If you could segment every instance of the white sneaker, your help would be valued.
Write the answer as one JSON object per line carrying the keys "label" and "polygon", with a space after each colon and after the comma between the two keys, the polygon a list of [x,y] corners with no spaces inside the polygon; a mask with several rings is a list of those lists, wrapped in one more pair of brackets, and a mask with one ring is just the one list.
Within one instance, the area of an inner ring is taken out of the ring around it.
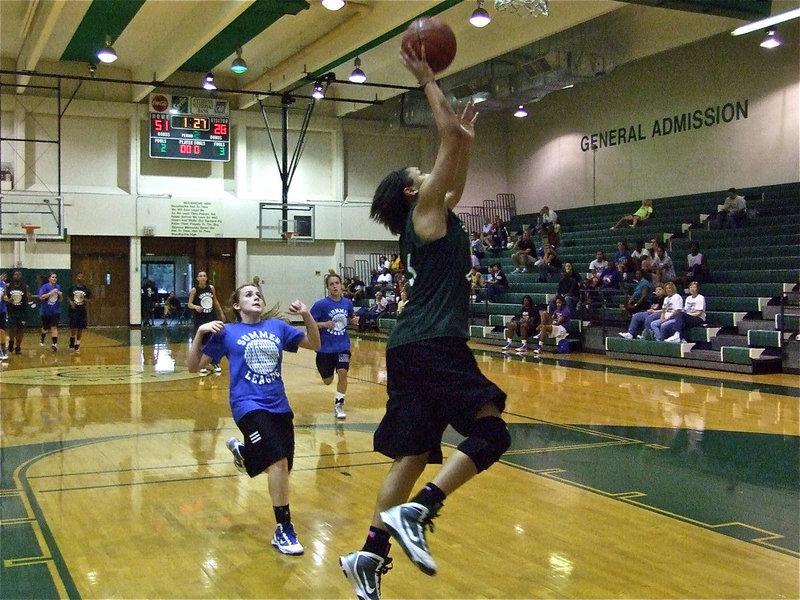
{"label": "white sneaker", "polygon": [[226,446],[233,455],[233,462],[238,471],[242,473],[247,473],[245,462],[242,453],[244,446],[237,438],[233,437],[227,441]]}
{"label": "white sneaker", "polygon": [[200,375],[208,375],[209,371],[207,368],[202,368],[204,369],[200,369],[199,372]]}
{"label": "white sneaker", "polygon": [[386,573],[391,567],[392,559],[388,557],[384,558],[372,553],[363,551],[356,551],[340,557],[339,563],[347,579],[351,584],[357,597],[361,600],[381,600],[380,584],[382,575]]}
{"label": "white sneaker", "polygon": [[515,274],[524,272],[523,271],[523,269],[519,267],[512,272]]}
{"label": "white sneaker", "polygon": [[344,409],[344,401],[339,402],[335,402],[334,407],[334,414],[337,419],[346,419],[346,413]]}
{"label": "white sneaker", "polygon": [[304,554],[304,549],[298,540],[292,524],[288,522],[285,526],[278,524],[274,533],[271,543],[280,553],[294,556]]}
{"label": "white sneaker", "polygon": [[671,336],[664,341],[674,343],[679,343],[681,342],[681,338],[679,333],[677,332]]}
{"label": "white sneaker", "polygon": [[425,506],[414,502],[409,502],[391,508],[380,513],[380,517],[392,536],[404,550],[406,554],[422,572],[428,575],[436,575],[437,567],[431,556],[427,543],[425,533],[425,527],[431,528],[430,521],[435,517],[436,513],[431,514]]}
{"label": "white sneaker", "polygon": [[538,355],[539,354],[541,353],[542,349],[541,347],[538,347],[534,349],[534,353]]}
{"label": "white sneaker", "polygon": [[627,332],[620,332],[618,335],[623,338],[629,340],[633,339],[633,335]]}
{"label": "white sneaker", "polygon": [[528,351],[528,347],[526,342],[523,342],[519,347],[517,350],[517,352],[526,352]]}
{"label": "white sneaker", "polygon": [[222,371],[221,366],[218,364],[213,364],[212,366],[214,374],[215,373],[221,373]]}
{"label": "white sneaker", "polygon": [[512,341],[508,341],[502,348],[503,351],[506,351],[510,349],[512,345]]}

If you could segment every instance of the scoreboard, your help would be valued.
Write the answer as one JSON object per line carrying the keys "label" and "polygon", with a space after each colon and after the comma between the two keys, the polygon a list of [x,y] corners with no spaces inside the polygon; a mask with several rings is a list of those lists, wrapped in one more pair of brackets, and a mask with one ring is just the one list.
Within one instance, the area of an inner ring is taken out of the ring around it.
{"label": "scoreboard", "polygon": [[150,98],[150,140],[149,157],[154,158],[217,161],[230,161],[230,131],[228,102],[223,100],[162,94],[152,94]]}

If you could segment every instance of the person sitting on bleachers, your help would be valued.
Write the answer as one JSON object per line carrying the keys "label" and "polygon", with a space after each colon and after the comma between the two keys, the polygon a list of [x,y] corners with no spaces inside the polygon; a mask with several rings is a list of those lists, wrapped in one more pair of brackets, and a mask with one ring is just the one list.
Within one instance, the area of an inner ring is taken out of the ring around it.
{"label": "person sitting on bleachers", "polygon": [[348,293],[351,300],[355,302],[364,298],[364,292],[365,286],[363,281],[355,274],[350,281],[347,288]]}
{"label": "person sitting on bleachers", "polygon": [[540,213],[536,227],[536,231],[549,230],[558,231],[559,228],[558,223],[559,223],[556,211],[552,210],[547,206],[543,206],[540,211]]}
{"label": "person sitting on bleachers", "polygon": [[636,227],[640,221],[650,218],[653,212],[652,204],[652,200],[644,199],[639,209],[632,214],[625,215],[613,226],[609,229],[615,229],[624,223],[629,222],[631,228]]}
{"label": "person sitting on bleachers", "polygon": [[614,255],[613,260],[614,263],[621,263],[619,262],[627,263],[631,257],[631,253],[626,240],[617,240],[617,249]]}
{"label": "person sitting on bleachers", "polygon": [[538,339],[538,346],[534,351],[537,355],[540,354],[543,346],[544,339],[549,338],[555,338],[557,344],[568,336],[567,327],[571,318],[571,311],[566,305],[564,298],[560,296],[556,296],[555,300],[556,308],[552,313],[546,312],[541,315],[541,323],[538,328],[539,334],[534,337]]}
{"label": "person sitting on bleachers", "polygon": [[493,227],[493,223],[488,216],[484,220],[480,236],[482,241],[485,248],[489,248],[492,246],[491,233]]}
{"label": "person sitting on bleachers", "polygon": [[[665,290],[663,285],[656,285],[655,290],[655,299],[646,310],[634,313],[629,324],[627,332],[620,332],[619,335],[625,339],[642,338],[644,333],[651,331],[649,327],[652,322],[660,317],[665,295]],[[642,330],[642,334],[637,333]]]}
{"label": "person sitting on bleachers", "polygon": [[596,279],[596,281],[588,287],[595,287],[599,282],[601,274],[608,266],[608,262],[602,249],[597,249],[595,259],[590,262],[589,267],[590,279]]}
{"label": "person sitting on bleachers", "polygon": [[682,343],[682,333],[687,329],[694,327],[703,327],[706,323],[706,304],[704,296],[699,293],[699,285],[697,281],[692,281],[689,285],[689,295],[685,300],[683,308],[676,316],[673,321],[667,323],[661,328],[666,342]]}
{"label": "person sitting on bleachers", "polygon": [[535,248],[528,231],[524,231],[515,244],[514,249],[515,250],[511,257],[512,262],[516,265],[515,273],[528,273],[530,265],[534,263],[535,259]]}
{"label": "person sitting on bleachers", "polygon": [[467,277],[470,283],[472,301],[475,302],[478,296],[482,292],[486,285],[485,281],[482,274],[474,265]]}
{"label": "person sitting on bleachers", "polygon": [[650,263],[651,270],[654,282],[661,283],[672,281],[676,278],[676,274],[673,262],[669,256],[663,244],[658,244],[655,257]]}
{"label": "person sitting on bleachers", "polygon": [[[558,285],[557,292],[557,296],[563,296],[570,311],[575,311],[580,300],[580,289],[582,281],[580,276],[574,269],[572,263],[565,263]],[[547,306],[551,313],[555,310],[555,296]]]}
{"label": "person sitting on bleachers", "polygon": [[534,264],[538,265],[539,272],[538,283],[547,283],[550,274],[559,273],[561,269],[561,260],[556,251],[549,243],[545,243],[538,253],[539,258]]}
{"label": "person sitting on bleachers", "polygon": [[390,316],[387,314],[390,304],[389,300],[379,291],[375,293],[375,302],[368,308],[362,307],[355,313],[359,317],[358,326],[358,330],[363,331],[374,328],[378,329],[378,319],[384,316]]}
{"label": "person sitting on bleachers", "polygon": [[394,275],[403,271],[404,267],[402,260],[398,253],[393,253],[391,256],[389,269],[390,273]]}
{"label": "person sitting on bleachers", "polygon": [[634,261],[635,269],[641,268],[641,262],[645,257],[647,253],[644,241],[640,239],[641,240],[637,240],[635,249],[630,253],[630,258]]}
{"label": "person sitting on bleachers", "polygon": [[508,230],[499,215],[495,217],[490,233],[491,243],[490,251],[498,252],[507,249],[509,234]]}
{"label": "person sitting on bleachers", "polygon": [[385,293],[390,290],[393,290],[394,284],[393,276],[392,275],[388,268],[383,268],[378,274],[376,278],[375,289],[379,290]]}
{"label": "person sitting on bleachers", "polygon": [[745,197],[738,195],[735,188],[730,188],[722,207],[713,217],[711,222],[711,226],[721,230],[726,223],[730,228],[737,228],[742,225],[747,216],[747,210]]}
{"label": "person sitting on bleachers", "polygon": [[645,311],[655,302],[655,295],[653,291],[654,285],[639,269],[636,273],[638,281],[632,293],[627,299],[625,303],[619,305],[620,310],[632,317],[635,313]]}
{"label": "person sitting on bleachers", "polygon": [[653,272],[652,263],[656,256],[656,251],[660,243],[654,236],[645,246],[644,253],[639,262],[641,270],[645,273],[652,274]]}
{"label": "person sitting on bleachers", "polygon": [[705,283],[708,279],[708,271],[705,256],[699,250],[699,244],[695,239],[689,243],[689,250],[684,267],[684,275],[677,280],[681,289],[688,290],[689,285],[692,281],[696,281],[700,284]]}
{"label": "person sitting on bleachers", "polygon": [[508,288],[509,283],[506,274],[502,271],[500,263],[495,262],[490,267],[490,271],[488,280],[483,292],[478,299],[481,300],[485,299],[491,302],[496,302],[499,298]]}
{"label": "person sitting on bleachers", "polygon": [[171,315],[180,316],[181,303],[175,295],[174,291],[170,291],[167,299],[164,304],[163,311],[163,321],[162,326],[166,326],[167,322]]}
{"label": "person sitting on bleachers", "polygon": [[660,317],[649,324],[656,341],[663,341],[664,337],[664,330],[665,326],[670,326],[670,322],[674,320],[683,309],[683,299],[677,291],[674,282],[670,281],[664,284],[665,296]]}
{"label": "person sitting on bleachers", "polygon": [[397,310],[395,314],[400,315],[408,302],[409,294],[404,290],[400,292],[400,299],[397,305]]}
{"label": "person sitting on bleachers", "polygon": [[472,255],[480,259],[485,258],[485,254],[486,248],[481,238],[477,232],[472,232],[471,249]]}
{"label": "person sitting on bleachers", "polygon": [[533,301],[530,295],[524,295],[522,299],[520,310],[511,320],[507,325],[506,334],[507,342],[503,348],[504,352],[511,348],[514,335],[519,335],[521,340],[521,344],[517,350],[519,352],[524,352],[528,351],[527,342],[528,337],[536,331],[541,321],[538,309],[534,306]]}

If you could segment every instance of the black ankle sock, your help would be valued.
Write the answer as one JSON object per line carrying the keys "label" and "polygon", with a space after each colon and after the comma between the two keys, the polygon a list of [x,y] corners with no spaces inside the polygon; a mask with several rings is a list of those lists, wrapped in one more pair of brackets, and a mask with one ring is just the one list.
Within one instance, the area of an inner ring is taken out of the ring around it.
{"label": "black ankle sock", "polygon": [[371,526],[365,543],[362,549],[363,551],[372,553],[384,557],[388,556],[390,544],[390,537],[388,531]]}
{"label": "black ankle sock", "polygon": [[411,501],[421,504],[430,510],[434,510],[440,506],[444,502],[446,495],[434,484],[429,482],[425,486]]}
{"label": "black ankle sock", "polygon": [[71,336],[70,339],[69,343],[69,347],[72,348],[75,346],[75,338]]}
{"label": "black ankle sock", "polygon": [[41,333],[40,336],[40,343],[44,343],[46,335],[45,333]]}
{"label": "black ankle sock", "polygon": [[283,525],[289,524],[291,521],[290,508],[288,504],[284,506],[273,506],[276,522]]}

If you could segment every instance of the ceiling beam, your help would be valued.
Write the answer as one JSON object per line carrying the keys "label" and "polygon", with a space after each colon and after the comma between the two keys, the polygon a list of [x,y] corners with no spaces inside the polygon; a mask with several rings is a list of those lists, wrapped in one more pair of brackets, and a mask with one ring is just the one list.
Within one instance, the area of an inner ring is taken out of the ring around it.
{"label": "ceiling beam", "polygon": [[[41,2],[37,1],[31,4],[31,9],[28,14],[29,18],[27,30],[16,61],[16,71],[34,71],[48,42],[58,22],[59,15],[64,6],[62,2]],[[18,75],[16,79],[17,87],[16,92],[20,94],[24,93],[25,87],[30,82],[30,76],[24,75]]]}

